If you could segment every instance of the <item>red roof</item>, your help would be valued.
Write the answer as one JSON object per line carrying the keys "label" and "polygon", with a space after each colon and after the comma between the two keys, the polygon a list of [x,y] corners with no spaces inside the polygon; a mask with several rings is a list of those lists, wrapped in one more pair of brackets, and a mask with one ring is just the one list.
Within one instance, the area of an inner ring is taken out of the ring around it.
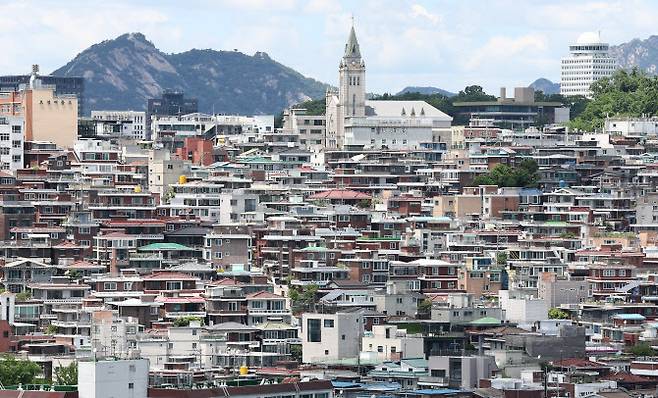
{"label": "red roof", "polygon": [[357,191],[346,189],[330,189],[330,190],[319,192],[309,196],[309,199],[343,199],[354,200],[371,199],[371,196]]}
{"label": "red roof", "polygon": [[617,381],[617,382],[636,383],[650,382],[654,382],[654,380],[649,378],[640,376],[625,372],[617,372],[605,377],[606,380]]}
{"label": "red roof", "polygon": [[196,296],[190,297],[164,297],[160,296],[155,298],[155,302],[166,303],[182,304],[189,303],[205,303],[205,299],[201,297],[194,297]]}
{"label": "red roof", "polygon": [[234,279],[228,278],[224,278],[220,280],[213,283],[212,284],[212,285],[217,286],[239,286],[244,284]]}
{"label": "red roof", "polygon": [[275,299],[281,299],[285,297],[281,296],[265,291],[260,291],[258,292],[252,293],[246,296],[247,299],[252,298],[261,298],[266,299],[270,298]]}

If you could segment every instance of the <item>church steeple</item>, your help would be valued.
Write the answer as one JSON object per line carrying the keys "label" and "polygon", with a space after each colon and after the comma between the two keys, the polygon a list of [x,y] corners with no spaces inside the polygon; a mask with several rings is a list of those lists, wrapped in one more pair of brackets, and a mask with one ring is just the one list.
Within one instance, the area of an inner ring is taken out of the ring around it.
{"label": "church steeple", "polygon": [[360,48],[355,32],[354,25],[353,22],[348,39],[347,44],[346,42],[345,49],[344,58],[361,58]]}
{"label": "church steeple", "polygon": [[345,48],[345,52],[339,67],[339,101],[342,108],[343,117],[365,117],[365,64],[361,56],[359,44],[357,40],[353,21]]}

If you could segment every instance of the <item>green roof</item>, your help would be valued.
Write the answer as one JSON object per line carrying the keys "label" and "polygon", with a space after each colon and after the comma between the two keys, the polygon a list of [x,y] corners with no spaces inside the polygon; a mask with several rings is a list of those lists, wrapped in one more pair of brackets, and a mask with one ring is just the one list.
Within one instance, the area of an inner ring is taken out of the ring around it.
{"label": "green roof", "polygon": [[484,317],[470,322],[470,325],[480,326],[499,325],[500,325],[502,320],[491,317]]}
{"label": "green roof", "polygon": [[183,250],[193,250],[186,246],[176,243],[153,243],[148,245],[140,247],[138,250],[143,251],[152,251]]}

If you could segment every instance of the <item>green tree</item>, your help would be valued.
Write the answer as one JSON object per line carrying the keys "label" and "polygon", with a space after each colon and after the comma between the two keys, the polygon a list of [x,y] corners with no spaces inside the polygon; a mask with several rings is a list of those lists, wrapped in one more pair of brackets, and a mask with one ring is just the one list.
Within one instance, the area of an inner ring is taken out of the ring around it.
{"label": "green tree", "polygon": [[67,366],[58,366],[54,372],[56,384],[61,385],[78,385],[78,368],[77,363],[73,362]]}
{"label": "green tree", "polygon": [[658,77],[649,75],[636,67],[629,71],[621,69],[617,71],[610,77],[606,77],[598,80],[591,85],[592,99],[585,107],[582,113],[569,124],[573,128],[588,131],[592,131],[603,126],[603,122],[607,116],[624,116],[637,117],[643,115],[656,115],[658,111]]}
{"label": "green tree", "polygon": [[496,261],[497,265],[501,265],[503,266],[507,265],[508,258],[508,254],[506,252],[502,251],[501,251],[496,254]]}
{"label": "green tree", "polygon": [[203,319],[199,317],[193,316],[184,316],[182,317],[176,318],[173,323],[174,328],[175,327],[184,327],[189,326],[191,322],[197,321],[201,323],[202,326],[203,324]]}
{"label": "green tree", "polygon": [[304,287],[300,288],[296,287],[291,287],[288,292],[288,296],[292,302],[292,306],[299,310],[300,309],[308,309],[314,305],[316,300],[316,296],[318,291],[318,286],[314,284]]}
{"label": "green tree", "polygon": [[23,384],[30,384],[34,382],[35,378],[41,371],[40,366],[34,362],[28,360],[18,359],[7,354],[0,356],[0,382],[5,386]]}
{"label": "green tree", "polygon": [[302,362],[302,348],[301,344],[294,344],[290,345],[290,352],[292,359],[300,363]]}
{"label": "green tree", "polygon": [[418,313],[424,315],[430,314],[431,313],[432,305],[432,301],[428,299],[423,299],[425,300],[420,301],[418,305]]}
{"label": "green tree", "polygon": [[648,343],[644,342],[640,342],[631,347],[629,351],[634,355],[637,356],[654,356],[657,354],[655,350]]}
{"label": "green tree", "polygon": [[569,316],[570,317],[568,313],[558,308],[553,308],[549,309],[548,314],[549,319],[569,319]]}
{"label": "green tree", "polygon": [[504,164],[497,164],[489,173],[475,177],[473,181],[473,185],[496,185],[500,187],[537,187],[539,179],[537,172],[538,170],[538,164],[532,159],[525,159],[514,168]]}
{"label": "green tree", "polygon": [[17,301],[21,302],[30,300],[32,297],[32,296],[31,292],[28,291],[24,291],[16,294],[16,301]]}
{"label": "green tree", "polygon": [[53,335],[57,333],[58,329],[57,326],[51,324],[47,326],[45,330],[45,334],[49,335]]}

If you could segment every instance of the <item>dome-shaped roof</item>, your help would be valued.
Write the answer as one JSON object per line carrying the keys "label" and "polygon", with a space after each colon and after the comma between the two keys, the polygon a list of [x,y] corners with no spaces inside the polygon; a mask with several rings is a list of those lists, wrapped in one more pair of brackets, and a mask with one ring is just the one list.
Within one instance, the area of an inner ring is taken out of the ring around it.
{"label": "dome-shaped roof", "polygon": [[584,32],[579,36],[577,40],[577,44],[581,45],[588,44],[597,44],[602,43],[600,36],[600,34],[596,32]]}

